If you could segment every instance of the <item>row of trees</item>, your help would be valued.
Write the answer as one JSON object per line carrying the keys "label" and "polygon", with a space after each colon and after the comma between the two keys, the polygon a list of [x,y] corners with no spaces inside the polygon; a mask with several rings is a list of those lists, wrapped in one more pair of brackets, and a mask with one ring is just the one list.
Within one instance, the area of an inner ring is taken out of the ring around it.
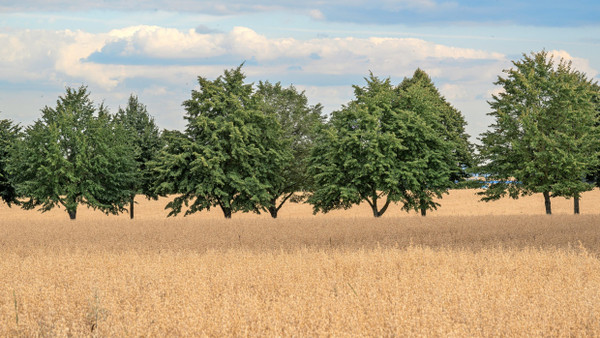
{"label": "row of trees", "polygon": [[495,181],[481,193],[486,201],[508,195],[514,198],[533,193],[544,193],[547,213],[551,213],[550,198],[554,196],[573,197],[577,204],[582,192],[592,189],[597,174],[600,137],[598,133],[599,87],[562,59],[557,66],[545,51],[525,56],[497,82],[505,90],[490,102],[495,123],[482,135],[476,156],[464,130],[466,123],[461,113],[445,100],[426,73],[420,69],[397,85],[370,74],[364,87],[354,86],[354,99],[326,119],[320,105],[310,106],[304,92],[263,81],[255,85],[247,83],[241,67],[227,71],[215,80],[198,77],[199,86],[183,104],[187,125],[184,131],[159,130],[143,104],[131,95],[127,107],[112,115],[103,105],[94,106],[85,87],[67,89],[54,108],[45,107],[39,120],[24,130],[7,120],[0,120],[0,195],[7,204],[18,204],[27,209],[39,207],[43,212],[62,205],[72,219],[76,218],[77,206],[82,204],[113,214],[124,212],[129,205],[130,218],[134,217],[135,196],[141,194],[149,198],[174,194],[174,198],[167,206],[171,215],[220,208],[227,219],[237,212],[268,212],[275,218],[284,203],[305,201],[313,205],[315,214],[367,202],[376,218],[383,215],[391,203],[401,203],[406,211],[415,210],[423,214],[439,206],[436,200],[467,177],[466,168],[487,173]]}

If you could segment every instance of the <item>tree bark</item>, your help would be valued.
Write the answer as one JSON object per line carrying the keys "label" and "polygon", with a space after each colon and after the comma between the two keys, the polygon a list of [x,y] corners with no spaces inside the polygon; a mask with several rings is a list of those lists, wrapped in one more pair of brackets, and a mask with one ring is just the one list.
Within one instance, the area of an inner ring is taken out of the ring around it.
{"label": "tree bark", "polygon": [[580,208],[579,201],[580,203],[580,198],[579,196],[575,196],[574,199],[574,214],[579,215],[580,213]]}
{"label": "tree bark", "polygon": [[381,216],[385,213],[389,206],[391,202],[391,201],[388,196],[386,200],[386,202],[384,206],[380,209],[379,214]]}
{"label": "tree bark", "polygon": [[372,209],[374,217],[378,218],[379,217],[381,216],[381,213],[378,211],[376,206],[373,206]]}
{"label": "tree bark", "polygon": [[224,214],[224,217],[227,219],[231,219],[232,215],[232,211],[231,208],[226,207],[222,207],[222,210]]}
{"label": "tree bark", "polygon": [[135,202],[134,201],[135,195],[132,195],[130,201],[130,219],[134,219],[134,206]]}
{"label": "tree bark", "polygon": [[421,198],[419,201],[420,206],[420,210],[421,216],[425,217],[427,213],[427,204],[425,200]]}
{"label": "tree bark", "polygon": [[61,201],[62,204],[66,209],[71,220],[75,220],[76,219],[77,207],[78,207],[77,196],[68,196],[70,195],[66,196],[66,201]]}
{"label": "tree bark", "polygon": [[551,215],[552,214],[551,207],[550,193],[548,192],[543,192],[544,199],[545,205],[546,214],[549,215]]}
{"label": "tree bark", "polygon": [[382,214],[378,209],[377,202],[377,196],[375,191],[372,195],[372,203],[370,203],[372,208],[373,214],[376,218],[380,217]]}
{"label": "tree bark", "polygon": [[68,209],[67,211],[71,220],[75,220],[76,218],[76,214],[77,210],[76,207],[74,208]]}
{"label": "tree bark", "polygon": [[274,206],[272,206],[268,208],[268,210],[272,218],[276,219],[278,215],[278,211],[279,209]]}

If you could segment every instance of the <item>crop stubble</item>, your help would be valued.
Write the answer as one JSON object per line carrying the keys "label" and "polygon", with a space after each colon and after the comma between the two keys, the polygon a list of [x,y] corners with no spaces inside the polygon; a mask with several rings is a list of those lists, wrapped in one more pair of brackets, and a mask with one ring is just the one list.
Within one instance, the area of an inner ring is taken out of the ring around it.
{"label": "crop stubble", "polygon": [[477,199],[466,191],[453,191],[440,210],[425,218],[400,214],[397,209],[375,221],[362,206],[341,214],[313,216],[302,214],[306,207],[289,205],[275,221],[266,216],[234,215],[234,220],[221,220],[215,212],[192,216],[164,219],[159,202],[142,202],[137,209],[141,218],[131,221],[123,216],[109,217],[83,209],[81,220],[69,221],[64,210],[46,215],[0,208],[0,336],[40,336],[237,335],[373,335],[481,336],[498,335],[600,335],[600,210],[592,210],[600,194],[598,190],[584,195],[584,215],[535,215],[538,200],[500,201],[501,205],[517,205],[504,215],[496,215],[487,208],[467,209]]}

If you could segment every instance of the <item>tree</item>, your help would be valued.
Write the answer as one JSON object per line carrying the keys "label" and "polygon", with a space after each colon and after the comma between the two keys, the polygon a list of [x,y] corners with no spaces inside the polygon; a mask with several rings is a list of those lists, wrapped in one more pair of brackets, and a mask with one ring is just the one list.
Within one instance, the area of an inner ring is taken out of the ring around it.
{"label": "tree", "polygon": [[219,206],[226,218],[231,218],[233,211],[258,212],[270,204],[273,198],[269,192],[272,187],[270,183],[288,162],[290,154],[283,142],[284,137],[276,118],[260,111],[253,93],[252,84],[244,84],[245,75],[241,72],[241,66],[236,69],[226,70],[224,74],[213,81],[198,76],[200,88],[192,91],[192,98],[182,103],[186,109],[187,128],[184,135],[177,133],[170,134],[167,147],[160,154],[156,170],[159,182],[158,193],[177,193],[177,197],[166,206],[171,209],[170,215],[175,215],[181,212],[183,205],[189,206],[186,215]]}
{"label": "tree", "polygon": [[[354,86],[355,99],[338,111],[334,112],[331,119],[321,132],[311,154],[309,170],[315,181],[313,194],[308,200],[313,206],[315,213],[319,211],[325,212],[340,208],[346,209],[363,201],[369,204],[375,217],[383,215],[392,202],[412,203],[411,192],[423,191],[421,185],[430,183],[432,172],[446,181],[450,171],[445,154],[449,153],[449,149],[445,144],[441,135],[417,113],[400,108],[397,94],[389,79],[381,80],[371,74],[365,87]],[[379,203],[384,197],[385,201],[381,207]]]}
{"label": "tree", "polygon": [[260,81],[257,87],[256,97],[258,98],[259,109],[265,113],[276,117],[283,131],[285,145],[289,147],[292,155],[278,173],[274,175],[269,192],[271,196],[271,200],[267,209],[273,218],[277,218],[278,212],[286,201],[299,202],[304,196],[295,194],[309,189],[311,178],[307,171],[308,159],[312,145],[316,136],[316,127],[323,123],[322,108],[320,104],[313,106],[308,106],[308,100],[304,92],[299,92],[292,86],[284,89],[280,83],[273,84]]}
{"label": "tree", "polygon": [[121,126],[113,121],[104,106],[95,107],[89,96],[87,88],[83,86],[78,89],[66,88],[66,94],[58,99],[56,108],[46,107],[42,109],[42,116],[25,130],[22,142],[18,142],[12,153],[9,172],[14,177],[17,193],[28,199],[21,205],[28,210],[41,205],[41,211],[47,211],[57,206],[64,206],[71,219],[76,219],[77,208],[80,203],[107,213],[116,214],[123,211],[131,192],[133,160],[128,144],[128,138]]}
{"label": "tree", "polygon": [[490,126],[490,130],[482,134],[479,150],[484,164],[480,171],[490,174],[491,179],[498,182],[492,184],[482,193],[484,201],[495,200],[508,194],[512,198],[535,193],[542,193],[544,197],[546,214],[551,214],[551,197],[557,196],[574,197],[578,203],[581,193],[594,187],[583,179],[598,162],[599,138],[598,119],[593,102],[592,83],[580,72],[573,69],[571,63],[561,59],[557,66],[546,51],[524,55],[522,60],[513,62],[514,68],[505,71],[507,77],[499,77],[496,84],[502,86],[503,92],[494,96],[490,104],[492,111],[489,115],[495,117],[495,123]]}
{"label": "tree", "polygon": [[0,198],[10,207],[13,203],[18,204],[17,195],[16,191],[7,171],[7,167],[11,148],[19,141],[20,127],[16,125],[11,121],[7,119],[1,119],[0,122]]}
{"label": "tree", "polygon": [[115,117],[116,122],[121,124],[130,138],[130,144],[135,163],[132,185],[129,189],[132,193],[130,197],[130,219],[134,218],[135,194],[143,194],[149,199],[158,197],[154,192],[154,180],[149,165],[151,161],[155,160],[162,146],[162,141],[160,135],[159,129],[156,125],[153,118],[148,114],[146,106],[140,103],[136,96],[130,95],[126,109],[120,108]]}
{"label": "tree", "polygon": [[[596,110],[596,114],[598,121],[596,125],[598,127],[600,127],[600,85],[596,82],[591,83],[592,98],[592,102],[594,105]],[[586,178],[589,182],[593,182],[596,187],[600,187],[600,154],[598,154],[599,158],[598,165],[590,171]],[[576,198],[574,201],[574,208],[576,212],[578,208],[578,201]]]}
{"label": "tree", "polygon": [[[433,166],[425,168],[419,185],[420,189],[415,191],[411,191],[409,195],[410,199],[404,206],[407,211],[411,209],[421,212],[421,216],[425,216],[428,209],[436,209],[439,205],[433,198],[441,198],[444,193],[457,182],[466,179],[464,168],[473,166],[472,146],[469,140],[469,136],[465,131],[466,122],[461,112],[448,103],[445,98],[441,95],[426,72],[418,68],[411,78],[405,78],[396,89],[400,108],[414,113],[420,116],[443,137],[443,141],[449,148],[444,163],[450,165],[450,172],[446,173],[445,168],[440,168]],[[447,176],[439,176],[447,173]]]}

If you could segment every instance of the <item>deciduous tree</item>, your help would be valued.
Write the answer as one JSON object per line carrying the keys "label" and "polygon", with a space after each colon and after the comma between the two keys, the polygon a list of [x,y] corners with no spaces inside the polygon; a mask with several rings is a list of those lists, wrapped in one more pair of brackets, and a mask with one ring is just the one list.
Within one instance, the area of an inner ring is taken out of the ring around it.
{"label": "deciduous tree", "polygon": [[308,100],[304,92],[300,92],[294,87],[283,88],[280,83],[261,82],[258,83],[256,95],[260,110],[270,116],[276,117],[282,128],[284,146],[288,146],[292,154],[285,165],[281,167],[281,171],[275,174],[269,189],[271,200],[267,208],[272,217],[276,218],[279,211],[286,201],[299,202],[304,198],[304,193],[310,188],[311,178],[307,171],[308,159],[312,145],[316,136],[316,128],[323,123],[322,106],[318,104],[313,106],[308,105]]}
{"label": "deciduous tree", "polygon": [[244,84],[245,77],[240,68],[228,70],[223,75],[212,81],[202,77],[198,78],[200,89],[192,91],[191,99],[184,102],[187,124],[185,135],[175,133],[170,136],[170,143],[160,155],[159,164],[155,170],[159,173],[159,193],[174,193],[178,195],[166,207],[171,209],[170,215],[175,215],[181,212],[184,205],[189,207],[185,215],[219,206],[226,218],[231,218],[233,212],[239,211],[259,213],[265,206],[269,206],[273,198],[270,192],[275,177],[289,161],[290,154],[288,148],[283,146],[284,137],[277,119],[259,110],[253,91],[252,84]]}
{"label": "deciduous tree", "polygon": [[411,191],[407,202],[404,206],[406,210],[420,211],[422,216],[425,216],[428,209],[436,209],[439,205],[434,198],[440,198],[457,182],[467,177],[464,168],[473,166],[472,146],[469,140],[469,136],[465,131],[466,122],[461,112],[448,103],[445,98],[441,95],[426,72],[418,68],[411,78],[405,78],[397,88],[398,104],[400,109],[411,111],[419,116],[441,136],[448,150],[444,162],[450,166],[450,172],[445,171],[445,167],[431,166],[423,169],[422,180],[418,186],[418,190]]}
{"label": "deciduous tree", "polygon": [[485,201],[494,200],[506,195],[514,198],[535,193],[542,193],[544,197],[546,214],[551,214],[551,197],[558,196],[574,197],[578,202],[582,192],[592,189],[592,185],[583,179],[598,162],[599,137],[598,120],[593,101],[592,83],[584,74],[572,68],[572,64],[562,59],[556,65],[551,55],[544,51],[523,56],[522,60],[513,62],[514,68],[505,71],[507,77],[499,77],[496,84],[502,86],[503,92],[494,96],[490,104],[492,111],[489,115],[495,118],[495,122],[490,126],[490,130],[482,134],[479,150],[484,164],[480,171],[490,174],[491,179],[498,182],[492,184],[482,194]]}
{"label": "deciduous tree", "polygon": [[323,129],[311,155],[309,170],[315,181],[313,195],[307,200],[312,204],[315,212],[327,212],[333,209],[348,208],[363,201],[369,204],[376,218],[384,214],[391,203],[395,202],[412,203],[411,192],[423,191],[422,185],[441,177],[446,183],[450,170],[446,155],[449,149],[436,129],[427,123],[427,119],[412,111],[400,108],[396,91],[389,79],[381,80],[371,74],[365,87],[354,86],[355,99],[333,114],[332,118]]}
{"label": "deciduous tree", "polygon": [[18,203],[16,190],[9,176],[7,169],[11,148],[15,146],[19,139],[20,127],[16,125],[11,121],[7,119],[2,119],[0,122],[0,197],[9,207],[14,203]]}
{"label": "deciduous tree", "polygon": [[22,205],[27,210],[41,205],[41,211],[47,211],[56,206],[63,206],[72,220],[76,218],[77,208],[81,204],[109,213],[115,214],[123,211],[131,193],[133,159],[126,134],[123,128],[112,120],[104,106],[95,107],[85,86],[78,89],[67,88],[64,96],[59,97],[55,108],[49,107],[42,108],[42,116],[24,131],[23,142],[18,142],[12,153],[9,170],[15,181],[17,193],[27,199]]}
{"label": "deciduous tree", "polygon": [[143,194],[149,199],[158,197],[155,193],[153,176],[148,164],[155,160],[162,146],[162,142],[159,129],[156,125],[153,118],[148,114],[146,106],[140,103],[136,96],[130,95],[126,109],[120,108],[115,117],[115,121],[121,124],[130,140],[130,148],[135,161],[135,165],[131,190],[129,215],[132,220],[134,217],[134,212],[135,198],[136,194]]}

